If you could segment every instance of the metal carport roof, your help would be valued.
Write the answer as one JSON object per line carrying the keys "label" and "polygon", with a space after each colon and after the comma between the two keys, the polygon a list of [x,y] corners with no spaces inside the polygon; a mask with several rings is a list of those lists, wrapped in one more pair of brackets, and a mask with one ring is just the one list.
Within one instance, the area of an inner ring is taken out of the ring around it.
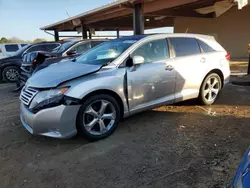
{"label": "metal carport roof", "polygon": [[135,4],[142,3],[143,7],[143,11],[145,20],[145,28],[147,29],[160,27],[173,26],[174,24],[174,17],[182,16],[189,17],[205,17],[210,18],[214,17],[214,13],[204,14],[200,14],[194,10],[204,7],[211,6],[216,2],[221,0],[120,0],[93,10],[86,12],[52,24],[45,26],[40,29],[44,30],[67,31],[79,31],[82,25],[89,29],[93,29],[97,31],[114,30],[118,28],[121,30],[133,30],[133,8]]}

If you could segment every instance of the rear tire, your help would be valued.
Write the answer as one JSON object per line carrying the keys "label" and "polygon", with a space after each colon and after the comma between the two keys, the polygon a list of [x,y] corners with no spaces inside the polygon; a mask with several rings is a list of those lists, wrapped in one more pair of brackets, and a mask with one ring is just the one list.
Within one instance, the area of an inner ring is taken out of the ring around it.
{"label": "rear tire", "polygon": [[7,82],[12,83],[16,82],[19,76],[19,69],[15,66],[8,66],[4,68],[2,72],[2,76],[4,81]]}
{"label": "rear tire", "polygon": [[95,95],[90,97],[86,99],[80,108],[80,109],[77,116],[77,120],[76,124],[77,124],[78,133],[90,141],[95,141],[106,138],[107,137],[113,133],[117,127],[120,119],[120,110],[121,110],[119,105],[115,98],[109,95],[105,94],[101,94],[99,95]]}
{"label": "rear tire", "polygon": [[221,79],[219,75],[215,73],[211,73],[205,78],[200,89],[199,100],[203,105],[212,105],[216,100],[222,87],[222,83]]}

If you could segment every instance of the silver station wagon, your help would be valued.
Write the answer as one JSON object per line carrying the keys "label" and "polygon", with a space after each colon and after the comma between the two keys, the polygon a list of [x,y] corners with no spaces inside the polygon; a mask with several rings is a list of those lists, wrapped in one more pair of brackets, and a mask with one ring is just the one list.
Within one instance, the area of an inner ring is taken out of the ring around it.
{"label": "silver station wagon", "polygon": [[230,55],[225,51],[221,45],[216,42],[214,38],[210,36],[190,34],[158,34],[154,35],[133,36],[121,38],[106,42],[94,48],[83,55],[71,61],[67,61],[52,65],[47,68],[36,73],[28,80],[20,95],[21,105],[21,121],[24,127],[31,133],[35,135],[40,135],[58,138],[70,138],[78,133],[90,140],[98,140],[106,137],[113,133],[121,119],[142,111],[154,108],[158,106],[170,104],[194,98],[198,98],[201,103],[205,105],[210,105],[214,103],[221,89],[229,80],[230,73],[229,64]]}

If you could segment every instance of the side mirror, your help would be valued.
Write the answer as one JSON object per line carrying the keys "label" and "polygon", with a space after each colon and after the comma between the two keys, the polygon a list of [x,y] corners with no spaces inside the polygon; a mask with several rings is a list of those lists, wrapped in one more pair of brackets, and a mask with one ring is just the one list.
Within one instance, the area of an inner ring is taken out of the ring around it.
{"label": "side mirror", "polygon": [[68,56],[75,55],[77,54],[77,51],[75,50],[70,50],[66,52],[67,57]]}
{"label": "side mirror", "polygon": [[134,56],[133,59],[133,65],[139,65],[144,63],[145,61],[144,57],[140,56]]}

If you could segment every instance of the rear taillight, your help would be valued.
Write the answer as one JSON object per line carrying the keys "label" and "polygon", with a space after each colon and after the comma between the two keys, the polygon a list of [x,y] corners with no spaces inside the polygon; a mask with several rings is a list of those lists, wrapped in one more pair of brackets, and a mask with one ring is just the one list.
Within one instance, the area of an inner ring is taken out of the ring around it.
{"label": "rear taillight", "polygon": [[229,62],[231,58],[231,57],[229,53],[227,53],[225,57]]}

